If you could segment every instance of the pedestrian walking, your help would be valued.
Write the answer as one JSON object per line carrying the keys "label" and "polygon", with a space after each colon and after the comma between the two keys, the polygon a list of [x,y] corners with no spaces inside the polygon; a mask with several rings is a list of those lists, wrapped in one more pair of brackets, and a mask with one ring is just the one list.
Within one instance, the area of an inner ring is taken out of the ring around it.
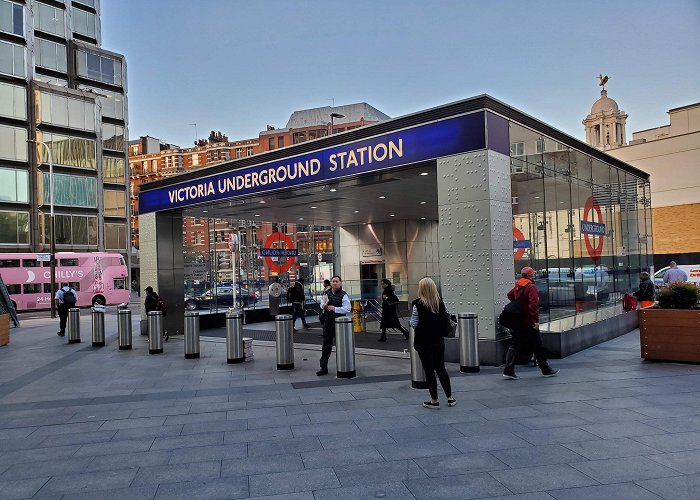
{"label": "pedestrian walking", "polygon": [[293,331],[296,331],[296,322],[297,318],[301,318],[303,327],[306,328],[310,328],[305,317],[304,307],[305,299],[303,285],[303,280],[299,280],[294,283],[294,285],[287,290],[287,300],[293,305]]}
{"label": "pedestrian walking", "polygon": [[322,376],[329,373],[327,367],[335,337],[335,318],[343,316],[351,311],[351,304],[348,295],[342,288],[342,279],[338,276],[333,276],[330,282],[331,288],[325,292],[321,299],[321,307],[324,318],[323,323],[323,337],[322,354],[320,360],[320,369],[316,374]]}
{"label": "pedestrian walking", "polygon": [[655,292],[655,288],[654,284],[651,280],[648,272],[641,272],[639,288],[633,295],[640,301],[640,308],[646,308],[654,305]]}
{"label": "pedestrian walking", "polygon": [[535,270],[529,266],[521,269],[521,278],[517,281],[515,287],[506,294],[511,302],[518,301],[520,306],[520,316],[518,324],[511,331],[513,341],[506,354],[506,362],[503,374],[503,378],[516,380],[520,377],[515,374],[515,365],[518,353],[524,353],[533,352],[543,376],[548,377],[556,376],[560,370],[551,368],[547,361],[546,352],[541,339],[539,329],[539,295],[537,287],[534,283]]}
{"label": "pedestrian walking", "polygon": [[381,279],[381,285],[383,290],[382,295],[382,315],[380,324],[381,332],[381,336],[378,342],[386,342],[386,328],[392,328],[399,329],[403,334],[407,341],[409,337],[409,332],[400,322],[398,315],[398,310],[399,300],[395,293],[394,287],[389,279]]}
{"label": "pedestrian walking", "polygon": [[447,399],[448,407],[456,406],[456,400],[452,395],[450,379],[445,367],[444,356],[444,339],[448,334],[450,328],[449,319],[445,306],[438,293],[436,285],[432,279],[427,277],[420,280],[418,286],[418,298],[412,302],[410,325],[415,329],[414,348],[418,354],[424,369],[431,399],[423,403],[424,408],[439,409],[440,405],[438,398],[436,372]]}
{"label": "pedestrian walking", "polygon": [[687,273],[683,270],[678,268],[675,261],[671,261],[669,264],[670,269],[665,272],[663,278],[663,284],[670,284],[686,282],[688,281]]}
{"label": "pedestrian walking", "polygon": [[59,330],[57,333],[58,336],[65,336],[65,332],[69,308],[76,307],[77,301],[77,292],[68,283],[64,283],[62,287],[57,291],[55,295],[56,309],[59,316]]}

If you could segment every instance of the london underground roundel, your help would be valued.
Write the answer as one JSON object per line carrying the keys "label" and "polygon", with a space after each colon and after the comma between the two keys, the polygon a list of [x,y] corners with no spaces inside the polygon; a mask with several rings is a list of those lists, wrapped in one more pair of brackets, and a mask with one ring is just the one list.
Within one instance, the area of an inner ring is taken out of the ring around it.
{"label": "london underground roundel", "polygon": [[514,226],[513,229],[513,236],[514,258],[516,262],[520,260],[524,255],[526,251],[531,245],[530,240],[525,239],[524,233]]}
{"label": "london underground roundel", "polygon": [[[293,266],[295,258],[294,256],[288,256],[284,262],[278,263],[273,260],[271,256],[264,256],[264,260],[271,272],[278,273],[286,272]],[[284,242],[285,248],[291,250],[294,246],[294,241],[287,235],[280,232],[270,233],[264,243],[264,248],[272,248],[273,243],[278,242]]]}
{"label": "london underground roundel", "polygon": [[581,222],[581,232],[584,236],[586,248],[589,255],[594,262],[598,261],[602,255],[605,235],[606,233],[603,215],[600,206],[592,195],[586,201],[584,208],[583,216]]}

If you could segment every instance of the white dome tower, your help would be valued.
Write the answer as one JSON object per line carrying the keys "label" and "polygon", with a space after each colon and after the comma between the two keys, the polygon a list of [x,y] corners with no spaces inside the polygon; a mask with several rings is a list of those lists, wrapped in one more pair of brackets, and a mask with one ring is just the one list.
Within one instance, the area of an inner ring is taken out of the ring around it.
{"label": "white dome tower", "polygon": [[586,130],[586,142],[590,145],[602,150],[606,150],[615,149],[620,147],[626,145],[626,120],[628,115],[621,111],[615,101],[608,97],[604,85],[609,78],[601,75],[600,80],[603,87],[600,98],[593,105],[590,113],[582,122]]}

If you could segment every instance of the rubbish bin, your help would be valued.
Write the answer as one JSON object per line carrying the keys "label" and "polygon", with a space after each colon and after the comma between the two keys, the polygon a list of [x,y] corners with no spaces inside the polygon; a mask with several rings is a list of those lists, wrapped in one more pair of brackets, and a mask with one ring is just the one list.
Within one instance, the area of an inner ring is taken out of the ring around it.
{"label": "rubbish bin", "polygon": [[158,354],[163,353],[163,336],[162,313],[161,311],[150,311],[148,314],[148,328],[149,354]]}
{"label": "rubbish bin", "polygon": [[80,317],[80,312],[79,308],[70,308],[68,311],[67,325],[68,335],[67,334],[69,344],[77,343],[81,343],[80,332],[80,325],[79,321]]}
{"label": "rubbish bin", "polygon": [[227,352],[227,364],[243,363],[244,359],[244,352],[242,334],[243,312],[239,310],[229,310],[226,314],[226,330]]}
{"label": "rubbish bin", "polygon": [[427,389],[428,387],[425,372],[417,352],[413,347],[415,335],[415,331],[413,327],[410,327],[409,332],[409,348],[411,363],[411,382],[412,388],[421,389]]}
{"label": "rubbish bin", "polygon": [[104,308],[95,306],[92,310],[92,347],[98,347],[105,346],[105,331]]}
{"label": "rubbish bin", "polygon": [[280,314],[275,317],[276,337],[277,370],[290,370],[294,369],[294,346],[292,332],[293,325],[292,320],[293,316],[288,314]]}
{"label": "rubbish bin", "polygon": [[186,359],[195,359],[200,357],[200,340],[199,317],[199,313],[195,311],[186,311],[184,315],[184,354]]}
{"label": "rubbish bin", "polygon": [[468,373],[480,372],[478,346],[478,316],[475,312],[458,313],[458,326],[460,353],[460,371]]}
{"label": "rubbish bin", "polygon": [[117,314],[118,342],[119,350],[128,350],[132,349],[132,332],[131,311],[127,308],[118,308]]}
{"label": "rubbish bin", "polygon": [[355,350],[353,330],[354,319],[344,316],[336,317],[335,324],[336,358],[337,378],[354,378],[356,375],[355,362]]}

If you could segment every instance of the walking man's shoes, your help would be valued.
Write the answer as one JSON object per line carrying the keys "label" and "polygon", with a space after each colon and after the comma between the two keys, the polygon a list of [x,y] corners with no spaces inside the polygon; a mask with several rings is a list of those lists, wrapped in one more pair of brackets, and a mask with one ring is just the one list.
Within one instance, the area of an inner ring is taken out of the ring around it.
{"label": "walking man's shoes", "polygon": [[316,375],[319,376],[327,375],[329,373],[327,367],[323,367],[318,371],[317,370]]}
{"label": "walking man's shoes", "polygon": [[440,406],[439,402],[434,403],[431,401],[425,401],[427,402],[423,402],[423,407],[430,409],[438,409],[441,407]]}
{"label": "walking man's shoes", "polygon": [[66,335],[65,334],[64,332],[59,332],[61,331],[57,332],[57,335],[62,337]]}
{"label": "walking man's shoes", "polygon": [[503,376],[503,378],[506,379],[514,380],[518,380],[519,378],[514,372],[512,373],[505,373],[504,371]]}
{"label": "walking man's shoes", "polygon": [[557,375],[560,371],[561,370],[557,368],[555,369],[551,369],[551,368],[547,371],[542,373],[543,377],[553,377]]}

